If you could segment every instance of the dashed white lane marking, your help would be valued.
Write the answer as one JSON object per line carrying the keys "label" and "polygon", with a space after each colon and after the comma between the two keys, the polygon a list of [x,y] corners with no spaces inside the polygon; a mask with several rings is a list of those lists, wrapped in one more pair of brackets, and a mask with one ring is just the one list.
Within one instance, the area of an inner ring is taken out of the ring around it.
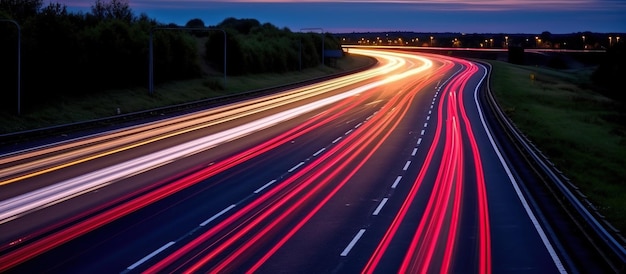
{"label": "dashed white lane marking", "polygon": [[338,142],[338,141],[342,139],[342,137],[339,137],[335,139],[332,143],[334,144]]}
{"label": "dashed white lane marking", "polygon": [[402,178],[402,176],[398,176],[394,182],[391,187],[393,189],[395,189],[401,180]]}
{"label": "dashed white lane marking", "polygon": [[300,162],[300,163],[288,170],[289,173],[290,171],[290,173],[297,169],[306,163],[302,162]]}
{"label": "dashed white lane marking", "polygon": [[388,199],[389,198],[383,198],[381,202],[372,214],[372,215],[377,216],[380,212],[386,203],[387,203]]}
{"label": "dashed white lane marking", "polygon": [[327,149],[325,148],[321,148],[321,149],[317,151],[317,152],[312,155],[315,157],[316,157],[324,151]]}
{"label": "dashed white lane marking", "polygon": [[127,270],[132,270],[138,266],[142,264],[146,261],[155,256],[159,253],[166,249],[172,245],[176,243],[172,241],[168,243],[144,257],[127,268]]}
{"label": "dashed white lane marking", "polygon": [[425,129],[428,125],[428,123],[424,123],[424,127]]}
{"label": "dashed white lane marking", "polygon": [[423,136],[425,134],[425,130],[421,130],[421,131],[420,135]]}
{"label": "dashed white lane marking", "polygon": [[417,142],[417,145],[420,145],[422,141],[422,138],[419,138]]}
{"label": "dashed white lane marking", "polygon": [[355,129],[361,126],[363,123],[362,122],[358,124],[354,127]]}
{"label": "dashed white lane marking", "polygon": [[209,223],[216,219],[230,210],[236,206],[236,204],[233,204],[228,207],[224,209],[218,213],[214,215],[200,224],[200,226],[204,226]]}
{"label": "dashed white lane marking", "polygon": [[412,152],[411,156],[415,156],[418,150],[417,148],[414,148]]}
{"label": "dashed white lane marking", "polygon": [[260,193],[261,191],[273,184],[278,180],[273,179],[275,180],[272,180],[256,190],[253,192],[256,194]]}
{"label": "dashed white lane marking", "polygon": [[354,130],[352,129],[348,130],[347,133],[346,131],[344,135],[348,135]]}
{"label": "dashed white lane marking", "polygon": [[430,120],[430,116],[427,116],[426,119],[428,122]]}
{"label": "dashed white lane marking", "polygon": [[351,250],[358,241],[362,236],[366,230],[365,229],[361,229],[355,236],[345,249],[344,249],[340,255],[340,256],[344,257],[348,255]]}
{"label": "dashed white lane marking", "polygon": [[404,166],[403,171],[406,171],[410,165],[411,163],[410,159],[409,161],[406,162]]}

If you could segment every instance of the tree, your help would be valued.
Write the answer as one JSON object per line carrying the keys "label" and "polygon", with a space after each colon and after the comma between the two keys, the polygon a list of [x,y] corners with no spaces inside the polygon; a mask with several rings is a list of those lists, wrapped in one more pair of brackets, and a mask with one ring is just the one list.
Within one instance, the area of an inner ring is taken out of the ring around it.
{"label": "tree", "polygon": [[127,22],[133,22],[134,18],[132,11],[129,6],[128,0],[109,0],[108,2],[104,0],[96,0],[95,4],[92,7],[91,11],[94,16],[100,20],[105,20],[116,19],[121,20]]}
{"label": "tree", "polygon": [[204,28],[205,26],[204,22],[200,19],[198,18],[197,18],[189,20],[186,24],[185,27],[190,28]]}

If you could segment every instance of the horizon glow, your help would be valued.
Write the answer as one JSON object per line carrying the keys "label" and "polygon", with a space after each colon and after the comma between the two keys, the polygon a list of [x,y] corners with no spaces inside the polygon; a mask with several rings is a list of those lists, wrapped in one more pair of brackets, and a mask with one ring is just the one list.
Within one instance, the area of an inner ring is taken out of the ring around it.
{"label": "horizon glow", "polygon": [[[257,19],[262,23],[270,23],[281,28],[285,27],[296,31],[301,28],[318,27],[328,32],[367,32],[390,31],[487,33],[539,33],[546,31],[553,33],[572,33],[585,31],[611,33],[626,33],[626,1],[600,0],[468,0],[345,0],[341,1],[319,0],[294,1],[290,0],[221,0],[186,0],[182,1],[164,0],[127,0],[135,15],[144,14],[160,23],[183,25],[191,19],[200,18],[207,25],[216,25],[228,17]],[[45,0],[43,4],[58,3],[66,5],[69,11],[89,12],[95,1],[75,0]]]}

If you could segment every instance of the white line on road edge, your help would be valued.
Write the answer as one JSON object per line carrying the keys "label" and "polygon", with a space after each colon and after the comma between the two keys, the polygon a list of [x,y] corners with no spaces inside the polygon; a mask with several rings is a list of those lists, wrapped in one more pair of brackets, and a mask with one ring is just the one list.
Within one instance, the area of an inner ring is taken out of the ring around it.
{"label": "white line on road edge", "polygon": [[340,256],[344,257],[348,255],[351,250],[358,241],[362,236],[366,230],[365,229],[361,229],[352,240],[348,245],[343,251],[340,255]]}
{"label": "white line on road edge", "polygon": [[126,269],[128,270],[132,270],[143,263],[156,255],[169,247],[174,244],[176,243],[172,241],[171,241],[158,249],[149,254],[133,264]]}
{"label": "white line on road edge", "polygon": [[272,180],[256,190],[253,192],[256,194],[260,193],[260,192],[271,185],[277,181],[277,180],[273,179],[275,180]]}
{"label": "white line on road edge", "polygon": [[478,95],[477,95],[480,85],[486,77],[488,71],[486,67],[481,64],[478,64],[486,71],[479,83],[476,87],[474,93],[474,101],[479,111],[478,112],[480,118],[484,129],[493,148],[507,174],[516,193],[529,217],[551,257],[555,265],[560,273],[568,273],[561,261],[542,228],[523,195],[516,181],[504,159],[496,145],[494,140],[486,124],[480,104],[478,101]]}
{"label": "white line on road edge", "polygon": [[236,204],[233,204],[228,207],[224,209],[210,218],[206,220],[202,223],[201,222],[200,226],[204,226],[212,221],[216,219],[222,215],[236,206]]}
{"label": "white line on road edge", "polygon": [[377,216],[380,212],[388,200],[388,198],[383,198],[383,199],[376,209],[375,210],[372,215]]}
{"label": "white line on road edge", "polygon": [[398,176],[391,187],[393,189],[395,189],[400,181],[401,181],[402,177],[403,176]]}

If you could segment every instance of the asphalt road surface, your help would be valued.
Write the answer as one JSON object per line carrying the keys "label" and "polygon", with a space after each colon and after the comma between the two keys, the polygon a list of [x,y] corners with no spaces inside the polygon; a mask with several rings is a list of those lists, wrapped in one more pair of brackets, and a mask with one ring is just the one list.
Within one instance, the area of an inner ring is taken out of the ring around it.
{"label": "asphalt road surface", "polygon": [[477,63],[444,56],[383,50],[350,49],[350,53],[377,57],[379,64],[367,71],[271,95],[151,123],[11,153],[0,157],[0,272],[31,273],[133,273],[137,272],[292,273],[388,273],[392,272],[513,273],[563,273],[567,271],[544,228],[519,185],[520,180],[494,140],[477,96],[479,85],[486,84],[487,68]]}

